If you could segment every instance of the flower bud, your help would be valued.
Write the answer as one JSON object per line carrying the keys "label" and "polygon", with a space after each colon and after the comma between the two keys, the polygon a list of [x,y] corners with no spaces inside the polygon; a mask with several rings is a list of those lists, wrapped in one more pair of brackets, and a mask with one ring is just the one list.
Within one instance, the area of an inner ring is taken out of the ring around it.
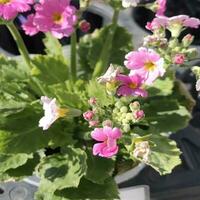
{"label": "flower bud", "polygon": [[122,124],[124,124],[124,125],[129,123],[129,120],[125,119],[122,119]]}
{"label": "flower bud", "polygon": [[79,24],[80,30],[85,33],[87,33],[91,28],[91,24],[85,20],[82,20]]}
{"label": "flower bud", "polygon": [[118,114],[120,110],[118,108],[114,108],[113,111],[113,113],[117,114],[117,112]]}
{"label": "flower bud", "polygon": [[180,65],[184,63],[185,61],[185,55],[180,53],[181,54],[176,54],[173,59],[173,63],[175,64],[179,64]]}
{"label": "flower bud", "polygon": [[197,79],[200,79],[200,67],[198,66],[194,66],[193,68],[192,66],[192,71],[195,75]]}
{"label": "flower bud", "polygon": [[125,132],[129,132],[131,129],[129,124],[125,124],[123,127],[123,131]]}
{"label": "flower bud", "polygon": [[137,110],[139,111],[135,111],[134,113],[134,117],[137,121],[138,120],[142,119],[145,115],[143,110]]}
{"label": "flower bud", "polygon": [[173,48],[177,47],[178,43],[178,39],[172,39],[174,40],[170,40],[168,46],[173,49]]}
{"label": "flower bud", "polygon": [[148,160],[149,155],[150,153],[150,149],[149,142],[147,141],[140,141],[142,142],[138,142],[135,144],[135,148],[133,153],[134,157],[139,158],[140,158],[145,162],[149,161]]}
{"label": "flower bud", "polygon": [[103,121],[102,125],[105,126],[112,127],[112,125],[113,125],[111,120],[107,120]]}
{"label": "flower bud", "polygon": [[120,101],[117,101],[115,104],[115,105],[117,108],[121,108],[123,105],[124,104]]}
{"label": "flower bud", "polygon": [[127,113],[123,112],[125,113],[120,113],[123,120],[124,119],[125,119],[127,115]]}
{"label": "flower bud", "polygon": [[200,79],[198,79],[196,83],[196,91],[198,91],[199,93],[200,89]]}
{"label": "flower bud", "polygon": [[106,90],[109,95],[114,95],[116,92],[118,84],[117,81],[110,81],[112,82],[107,82],[106,85]]}
{"label": "flower bud", "polygon": [[132,102],[129,106],[132,112],[133,112],[140,109],[140,103],[137,101],[133,101],[135,102]]}
{"label": "flower bud", "polygon": [[186,34],[188,35],[184,36],[183,40],[182,38],[182,43],[184,47],[187,47],[191,45],[194,39],[194,36],[190,34]]}
{"label": "flower bud", "polygon": [[97,101],[95,97],[91,97],[88,101],[89,105],[93,106],[96,105]]}
{"label": "flower bud", "polygon": [[95,121],[89,121],[89,127],[93,127],[98,126],[99,122],[98,120],[93,120]]}
{"label": "flower bud", "polygon": [[128,111],[128,108],[125,106],[124,106],[120,108],[120,112],[125,113],[129,112]]}
{"label": "flower bud", "polygon": [[92,119],[94,116],[94,112],[90,110],[84,113],[83,114],[84,119],[88,121],[92,120]]}
{"label": "flower bud", "polygon": [[187,50],[186,53],[186,54],[190,60],[191,59],[196,58],[198,54],[198,52],[196,48],[191,48]]}
{"label": "flower bud", "polygon": [[133,114],[131,113],[127,113],[126,115],[126,119],[129,120],[133,120]]}

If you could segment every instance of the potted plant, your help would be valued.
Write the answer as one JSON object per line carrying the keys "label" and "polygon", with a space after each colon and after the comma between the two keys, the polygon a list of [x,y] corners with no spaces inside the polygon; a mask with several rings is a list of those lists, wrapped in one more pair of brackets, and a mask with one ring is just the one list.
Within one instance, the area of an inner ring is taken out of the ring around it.
{"label": "potted plant", "polygon": [[[79,11],[66,0],[59,0],[39,1],[34,6],[35,10],[33,14],[29,15],[22,27],[28,35],[33,35],[39,32],[44,32],[46,36],[44,40],[46,55],[38,55],[30,56],[14,24],[13,20],[18,13],[29,9],[33,1],[1,1],[1,22],[7,26],[16,42],[21,55],[19,59],[0,57],[1,67],[1,91],[0,138],[1,160],[0,175],[2,181],[10,179],[18,180],[36,174],[40,179],[39,188],[35,195],[35,199],[118,199],[118,190],[114,177],[142,163],[151,166],[162,175],[170,172],[182,162],[179,157],[181,153],[175,142],[168,138],[169,134],[186,126],[190,118],[190,112],[194,102],[180,82],[176,81],[175,74],[176,68],[184,66],[195,57],[195,49],[189,48],[193,37],[187,34],[180,42],[177,38],[182,31],[189,26],[196,28],[200,23],[198,19],[179,16],[172,18],[158,16],[147,26],[154,34],[145,38],[143,46],[137,50],[133,50],[132,37],[124,28],[117,26],[119,11],[125,7],[138,4],[127,0],[123,0],[122,4],[113,0],[107,1],[114,9],[112,23],[83,37],[77,43],[76,29],[89,31],[89,24],[85,21],[80,21],[82,12],[88,7],[90,1],[82,1]],[[65,56],[58,39],[71,35],[70,58]],[[172,36],[168,41],[165,37],[165,30],[171,31]],[[195,72],[199,78],[199,68],[195,66]]]}

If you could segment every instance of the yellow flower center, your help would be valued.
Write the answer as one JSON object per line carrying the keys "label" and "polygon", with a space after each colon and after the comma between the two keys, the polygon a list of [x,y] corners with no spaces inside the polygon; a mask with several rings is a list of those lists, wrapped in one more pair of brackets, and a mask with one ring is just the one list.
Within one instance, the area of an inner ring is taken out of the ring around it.
{"label": "yellow flower center", "polygon": [[10,2],[10,0],[0,0],[0,4],[5,4]]}
{"label": "yellow flower center", "polygon": [[130,83],[129,86],[129,88],[133,89],[137,88],[137,84],[135,83]]}
{"label": "yellow flower center", "polygon": [[64,108],[60,108],[56,111],[58,112],[58,116],[61,117],[65,117],[69,112],[69,110]]}
{"label": "yellow flower center", "polygon": [[149,71],[153,71],[156,67],[156,65],[152,62],[146,62],[144,66],[145,66],[145,69]]}
{"label": "yellow flower center", "polygon": [[63,18],[61,14],[62,13],[55,12],[52,17],[54,22],[55,23],[57,24],[61,24],[63,20]]}

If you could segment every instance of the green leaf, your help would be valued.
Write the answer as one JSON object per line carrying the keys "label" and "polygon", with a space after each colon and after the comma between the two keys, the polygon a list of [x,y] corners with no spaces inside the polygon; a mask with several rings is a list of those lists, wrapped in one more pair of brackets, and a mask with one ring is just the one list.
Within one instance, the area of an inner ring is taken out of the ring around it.
{"label": "green leaf", "polygon": [[36,152],[33,156],[33,158],[29,158],[25,164],[14,169],[10,169],[6,171],[6,174],[10,177],[14,177],[15,180],[21,180],[26,177],[31,176],[32,176],[34,172],[37,165],[39,164],[40,160],[40,155],[37,153]]}
{"label": "green leaf", "polygon": [[[81,177],[85,175],[87,168],[86,160],[86,156],[85,152],[80,149],[71,148],[67,148],[65,154],[63,155],[59,154],[50,156],[43,159],[38,168],[38,175],[40,176],[41,180],[39,190],[36,195],[38,199],[42,199],[46,200],[53,199],[52,196],[56,190],[61,190],[65,188],[74,187],[78,187]],[[47,193],[46,191],[48,191],[48,195]]]}
{"label": "green leaf", "polygon": [[156,97],[152,97],[148,99],[148,104],[145,104],[143,108],[145,113],[145,118],[149,124],[155,128],[159,133],[164,132],[175,132],[187,126],[191,116],[188,110],[183,106],[179,105],[176,99],[175,100],[173,96],[167,96],[165,97],[160,96]]}
{"label": "green leaf", "polygon": [[181,81],[180,80],[176,80],[174,90],[174,95],[173,93],[174,98],[176,98],[182,106],[186,107],[191,113],[193,109],[196,103],[196,102],[189,91],[185,84]]}
{"label": "green leaf", "polygon": [[110,177],[112,176],[114,169],[114,160],[110,159],[102,158],[97,156],[93,156],[88,150],[87,154],[88,156],[87,163],[88,167],[87,171],[86,178],[94,183],[100,184],[104,184],[105,180]]}
{"label": "green leaf", "polygon": [[1,95],[0,100],[0,110],[1,114],[0,115],[4,115],[4,116],[15,113],[22,111],[26,106],[26,103],[24,102],[19,102],[12,99],[9,99],[3,98]]}
{"label": "green leaf", "polygon": [[73,128],[73,124],[69,121],[70,122],[65,121],[63,126],[61,119],[57,120],[47,131],[42,131],[42,128],[38,128],[38,123],[43,114],[41,113],[37,113],[34,107],[28,107],[22,111],[15,114],[0,118],[0,148],[2,153],[32,153],[42,148],[49,146],[60,146],[74,143],[74,140],[72,138]]}
{"label": "green leaf", "polygon": [[150,96],[162,96],[160,95],[164,96],[171,95],[173,93],[174,83],[173,79],[169,77],[167,77],[163,79],[158,79],[154,82],[152,86],[148,88],[149,97]]}
{"label": "green leaf", "polygon": [[113,104],[114,100],[114,97],[110,95],[107,94],[105,86],[104,86],[100,84],[95,81],[90,81],[87,88],[88,93],[89,97],[94,97],[96,98],[98,103],[102,106],[107,106],[111,104]]}
{"label": "green leaf", "polygon": [[55,200],[61,200],[80,199],[104,199],[108,200],[119,199],[118,192],[117,184],[115,182],[112,178],[106,180],[105,184],[100,185],[90,182],[90,181],[83,178],[82,178],[78,188],[73,188],[65,189],[60,191],[56,191],[56,192],[53,198]]}
{"label": "green leaf", "polygon": [[1,152],[0,157],[0,163],[1,161],[0,169],[0,173],[2,173],[8,170],[9,169],[14,169],[26,163],[29,158],[32,158],[32,154],[18,153],[20,154],[2,154]]}
{"label": "green leaf", "polygon": [[45,51],[47,55],[60,56],[63,60],[64,58],[62,48],[62,46],[57,38],[53,37],[52,34],[48,33],[46,33],[46,37],[43,40],[44,44],[46,48]]}
{"label": "green leaf", "polygon": [[[104,45],[108,33],[112,26],[110,25],[106,26],[99,30],[94,31],[92,34],[88,34],[82,38],[80,39],[78,54],[79,52],[80,62],[81,68],[85,70],[86,76],[88,76],[88,73],[92,73],[95,66],[99,59],[99,55],[100,55]],[[123,28],[118,26],[116,29],[113,40],[112,47],[110,56],[109,63],[111,63],[123,66],[124,58],[127,53],[131,50],[133,49],[132,41],[132,37],[128,32],[127,30]],[[108,66],[105,66],[105,70],[106,70]]]}
{"label": "green leaf", "polygon": [[14,82],[19,81],[21,82],[27,78],[27,75],[23,69],[20,65],[20,63],[13,59],[4,57],[5,56],[0,55],[0,72],[1,78],[0,80],[3,81],[5,80],[9,82],[10,81]]}
{"label": "green leaf", "polygon": [[68,78],[68,66],[64,59],[62,59],[58,56],[54,55],[55,56],[49,55],[51,56],[42,55],[38,55],[33,58],[33,62],[34,64],[37,68],[39,70],[37,74],[35,74],[35,77],[42,81],[43,84],[48,84],[46,85],[60,83],[66,81]]}
{"label": "green leaf", "polygon": [[73,90],[68,90],[68,86],[69,82],[65,82],[64,84],[56,84],[49,86],[50,91],[51,91],[53,96],[57,98],[61,105],[65,106],[74,107],[72,108],[82,109],[86,106],[87,102],[87,100],[84,89],[85,88],[84,84],[82,88],[83,92],[81,90],[77,89],[75,85],[74,86],[72,89]]}
{"label": "green leaf", "polygon": [[175,166],[181,164],[180,156],[181,152],[180,151],[177,147],[176,142],[171,140],[164,136],[154,134],[150,139],[154,144],[151,148],[151,151],[149,156],[149,160],[147,164],[154,168],[157,171],[162,175],[168,174],[171,173]]}

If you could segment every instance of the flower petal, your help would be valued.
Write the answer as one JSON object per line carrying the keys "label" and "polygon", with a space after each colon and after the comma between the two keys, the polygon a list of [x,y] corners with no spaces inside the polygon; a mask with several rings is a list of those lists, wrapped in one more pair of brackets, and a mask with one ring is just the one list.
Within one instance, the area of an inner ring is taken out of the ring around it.
{"label": "flower petal", "polygon": [[96,155],[101,154],[102,149],[106,147],[106,144],[104,143],[96,143],[98,144],[94,144],[93,149],[93,155]]}
{"label": "flower petal", "polygon": [[92,130],[91,137],[97,141],[105,141],[107,139],[107,135],[106,134],[103,130],[102,128],[95,128],[93,132]]}

